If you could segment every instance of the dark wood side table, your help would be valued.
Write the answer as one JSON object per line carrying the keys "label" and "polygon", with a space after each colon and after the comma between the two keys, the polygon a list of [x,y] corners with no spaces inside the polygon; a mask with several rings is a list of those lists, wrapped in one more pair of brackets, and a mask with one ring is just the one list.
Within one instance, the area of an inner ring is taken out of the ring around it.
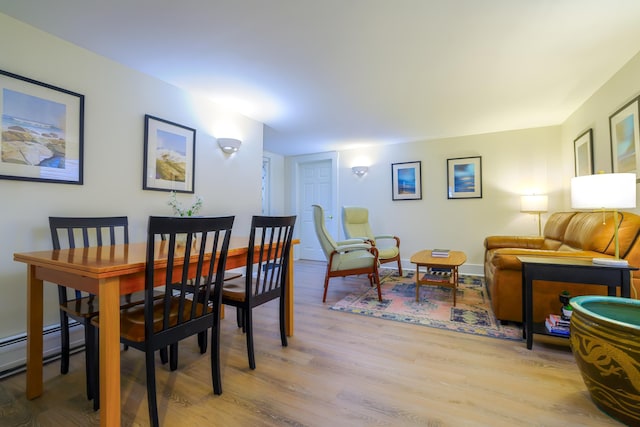
{"label": "dark wood side table", "polygon": [[523,324],[523,336],[526,340],[527,349],[532,349],[533,333],[557,336],[561,336],[549,333],[546,329],[544,323],[533,324],[533,282],[537,280],[576,283],[594,284],[608,286],[608,296],[616,296],[616,288],[621,287],[621,296],[630,298],[631,271],[639,269],[636,267],[628,266],[609,266],[594,264],[590,258],[549,257],[517,256],[522,264],[522,302]]}

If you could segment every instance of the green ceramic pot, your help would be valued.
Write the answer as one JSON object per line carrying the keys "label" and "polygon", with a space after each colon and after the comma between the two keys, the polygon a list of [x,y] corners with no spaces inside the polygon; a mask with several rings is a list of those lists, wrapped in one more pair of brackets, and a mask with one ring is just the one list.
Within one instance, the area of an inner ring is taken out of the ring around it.
{"label": "green ceramic pot", "polygon": [[603,296],[579,296],[571,299],[570,304],[573,309],[570,330],[571,347],[576,361],[588,390],[594,403],[607,414],[630,426],[640,426],[640,300]]}

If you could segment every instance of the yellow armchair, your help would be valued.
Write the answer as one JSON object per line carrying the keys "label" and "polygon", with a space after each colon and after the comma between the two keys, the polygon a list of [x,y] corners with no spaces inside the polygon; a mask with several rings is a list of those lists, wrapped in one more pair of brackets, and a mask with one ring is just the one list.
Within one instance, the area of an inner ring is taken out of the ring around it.
{"label": "yellow armchair", "polygon": [[342,277],[352,275],[367,274],[371,287],[375,281],[377,288],[379,301],[382,301],[379,276],[378,273],[378,250],[370,244],[360,239],[353,239],[337,242],[333,239],[326,228],[325,221],[324,211],[322,207],[318,205],[313,205],[314,224],[317,237],[328,262],[325,276],[324,285],[323,302],[326,302],[326,298],[329,280],[332,277]]}
{"label": "yellow armchair", "polygon": [[397,262],[398,272],[402,277],[402,271],[399,246],[400,246],[400,239],[396,236],[387,234],[381,235],[374,235],[369,224],[367,208],[351,206],[343,206],[343,226],[345,234],[347,238],[360,238],[368,241],[378,249],[378,258],[380,263]]}

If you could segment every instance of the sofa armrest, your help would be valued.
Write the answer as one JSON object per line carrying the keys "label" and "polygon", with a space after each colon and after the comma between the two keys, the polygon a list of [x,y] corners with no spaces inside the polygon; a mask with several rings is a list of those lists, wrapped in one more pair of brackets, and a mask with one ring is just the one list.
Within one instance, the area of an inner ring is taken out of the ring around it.
{"label": "sofa armrest", "polygon": [[596,257],[603,256],[600,253],[591,251],[566,251],[544,250],[516,249],[518,248],[509,249],[508,248],[495,250],[491,259],[491,264],[499,269],[508,270],[521,270],[522,266],[521,261],[517,258],[520,256],[547,257],[552,257],[556,258],[561,257],[582,258],[586,258],[590,259]]}
{"label": "sofa armrest", "polygon": [[487,236],[484,242],[485,249],[512,248],[535,249],[542,249],[545,238],[541,236]]}

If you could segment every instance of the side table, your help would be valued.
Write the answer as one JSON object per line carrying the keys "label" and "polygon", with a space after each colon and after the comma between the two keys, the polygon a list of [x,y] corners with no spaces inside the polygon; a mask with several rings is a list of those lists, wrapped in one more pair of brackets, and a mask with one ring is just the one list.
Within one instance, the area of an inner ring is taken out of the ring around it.
{"label": "side table", "polygon": [[[416,264],[416,301],[419,301],[419,291],[420,285],[430,284],[435,285],[444,286],[452,288],[453,298],[453,305],[455,308],[456,302],[456,297],[458,278],[458,267],[466,261],[466,255],[460,251],[449,251],[449,257],[436,257],[432,256],[431,250],[423,250],[411,255],[410,262]],[[441,268],[451,270],[451,274],[441,280],[420,279],[420,267],[426,267],[428,271],[434,268]]]}
{"label": "side table", "polygon": [[522,264],[522,302],[523,324],[523,336],[526,340],[527,350],[532,348],[534,333],[556,336],[561,335],[551,334],[546,329],[544,323],[533,324],[533,282],[537,280],[546,281],[593,284],[607,286],[609,296],[616,296],[616,288],[621,287],[621,296],[630,298],[631,271],[639,269],[636,267],[628,266],[609,266],[594,264],[590,258],[550,257],[517,256]]}

